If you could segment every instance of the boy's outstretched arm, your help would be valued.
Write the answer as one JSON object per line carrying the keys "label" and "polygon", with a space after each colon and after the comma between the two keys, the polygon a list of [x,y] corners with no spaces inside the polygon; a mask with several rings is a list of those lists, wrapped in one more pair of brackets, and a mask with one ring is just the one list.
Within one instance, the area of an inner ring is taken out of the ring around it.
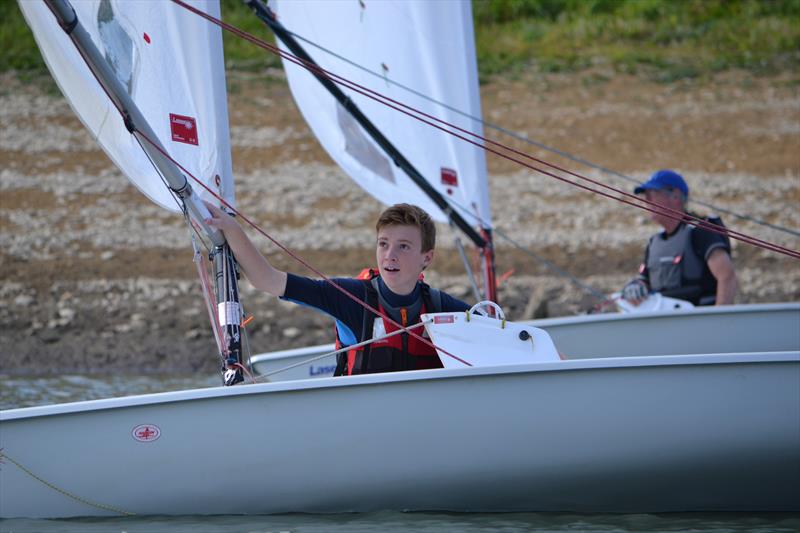
{"label": "boy's outstretched arm", "polygon": [[278,297],[283,296],[286,287],[287,273],[273,267],[258,250],[235,219],[217,207],[207,202],[205,203],[212,215],[212,219],[206,220],[207,225],[222,231],[243,272],[253,286],[258,289]]}

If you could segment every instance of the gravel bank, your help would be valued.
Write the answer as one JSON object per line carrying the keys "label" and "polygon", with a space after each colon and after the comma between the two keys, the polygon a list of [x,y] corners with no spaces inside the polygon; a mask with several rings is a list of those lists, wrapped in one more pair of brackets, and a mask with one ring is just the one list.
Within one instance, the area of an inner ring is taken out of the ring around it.
{"label": "gravel bank", "polygon": [[[0,94],[0,254],[4,274],[0,287],[0,367],[7,373],[166,371],[213,371],[216,361],[183,220],[152,205],[129,184],[98,149],[62,98],[5,76]],[[496,81],[483,88],[486,119],[642,180],[656,167],[678,167],[704,201],[796,230],[800,225],[800,110],[796,81],[786,76],[755,79],[735,72],[707,82],[666,86],[619,76],[600,82],[580,74]],[[307,130],[280,80],[238,80],[230,102],[239,208],[278,240],[329,275],[349,275],[372,263],[373,222],[381,207],[334,167]],[[506,161],[490,159],[490,189],[497,232],[498,273],[514,272],[501,288],[501,301],[512,319],[569,314],[585,310],[595,303],[585,291],[555,275],[509,241],[529,249],[601,291],[617,290],[635,271],[645,240],[655,229],[645,213],[584,192],[527,169],[514,168]],[[254,352],[327,342],[331,337],[331,321],[325,317],[257,294],[244,282],[243,298],[255,319],[249,330]],[[800,270],[796,261],[737,243],[733,249],[741,286],[740,302],[800,300]],[[441,227],[438,254],[428,280],[469,300],[470,296],[449,228]],[[728,216],[725,222],[736,230],[798,250],[800,239]],[[303,271],[261,237],[259,243],[278,266]],[[571,164],[577,172],[628,190],[629,182]],[[565,160],[551,154],[546,159],[562,166]]]}

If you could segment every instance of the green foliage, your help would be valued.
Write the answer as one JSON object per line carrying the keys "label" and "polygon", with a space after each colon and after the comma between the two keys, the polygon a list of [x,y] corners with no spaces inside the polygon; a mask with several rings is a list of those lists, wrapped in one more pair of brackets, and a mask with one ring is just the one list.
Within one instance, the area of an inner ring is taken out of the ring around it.
{"label": "green foliage", "polygon": [[476,24],[501,24],[513,22],[525,18],[535,18],[555,21],[567,8],[571,2],[567,0],[473,0],[473,15]]}
{"label": "green foliage", "polygon": [[[0,42],[3,52],[0,56],[0,72],[12,70],[19,71],[21,78],[25,79],[46,72],[46,67],[30,30],[16,2],[9,0],[0,0]],[[279,59],[272,53],[223,29],[223,41],[225,49],[226,67],[243,70],[262,70],[269,67],[279,66]],[[222,20],[252,35],[258,39],[274,44],[274,37],[261,21],[239,0],[221,0]]]}
{"label": "green foliage", "polygon": [[0,72],[15,70],[29,73],[33,71],[44,72],[46,67],[35,43],[32,33],[25,22],[16,2],[5,0],[0,0],[0,49],[4,50],[0,56]]}
{"label": "green foliage", "polygon": [[543,71],[575,70],[596,64],[608,64],[621,71],[648,74],[659,80],[670,81],[731,68],[742,68],[754,70],[796,70],[800,61],[800,0],[473,0],[479,65],[482,78],[516,69],[533,67]]}
{"label": "green foliage", "polygon": [[[666,82],[732,68],[743,68],[755,71],[797,70],[800,65],[800,0],[472,0],[480,78],[532,68],[550,72],[581,69],[598,64],[609,65],[622,72],[642,73]],[[0,0],[0,71],[17,70],[25,78],[45,71],[44,63],[15,1]],[[228,69],[259,71],[281,65],[276,55],[227,31],[223,31],[226,65]],[[273,34],[238,0],[221,0],[223,20],[261,40],[274,43]]]}
{"label": "green foliage", "polygon": [[[263,48],[228,31],[223,31],[223,43],[225,54],[226,68],[231,69],[253,71],[260,71],[270,67],[280,67],[279,57],[272,52]],[[253,13],[249,8],[242,4],[242,0],[221,0],[221,11],[223,21],[247,33],[260,40],[275,45],[275,40],[273,34]]]}

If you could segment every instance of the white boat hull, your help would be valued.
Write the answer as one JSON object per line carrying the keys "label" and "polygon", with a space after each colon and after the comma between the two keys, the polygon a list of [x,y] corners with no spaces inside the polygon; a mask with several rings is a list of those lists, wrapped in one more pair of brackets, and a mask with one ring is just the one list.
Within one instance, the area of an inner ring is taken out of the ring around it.
{"label": "white boat hull", "polygon": [[775,304],[746,304],[726,306],[700,307],[684,310],[629,314],[586,315],[534,321],[529,323],[547,331],[560,351],[570,358],[577,358],[714,353],[723,353],[800,350],[800,303],[779,303]]}
{"label": "white boat hull", "polygon": [[[593,359],[487,368],[446,369],[217,388],[13,410],[0,413],[0,444],[6,457],[0,473],[0,514],[4,517],[60,517],[130,513],[149,515],[368,511],[381,510],[652,512],[706,510],[800,510],[800,352]],[[143,424],[160,434],[155,440],[136,441],[132,431]]]}
{"label": "white boat hull", "polygon": [[[568,359],[607,357],[752,352],[761,351],[800,351],[800,303],[781,303],[777,304],[751,304],[629,314],[608,314],[586,315],[529,321],[524,324],[543,329],[548,332],[558,350]],[[335,369],[335,356],[314,360],[311,359],[334,350],[334,344],[322,345],[261,354],[251,357],[250,363],[257,374],[265,375],[272,381],[330,377]]]}

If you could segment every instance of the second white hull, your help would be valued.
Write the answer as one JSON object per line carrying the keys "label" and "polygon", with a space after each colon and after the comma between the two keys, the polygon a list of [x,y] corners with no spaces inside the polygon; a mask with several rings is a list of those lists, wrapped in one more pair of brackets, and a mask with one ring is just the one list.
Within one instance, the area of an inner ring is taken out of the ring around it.
{"label": "second white hull", "polygon": [[[546,330],[558,349],[567,359],[613,357],[800,350],[800,304],[796,303],[780,304],[755,304],[696,308],[687,310],[629,314],[598,314],[529,321],[525,324]],[[335,358],[331,356],[316,360],[310,359],[335,350],[332,344],[259,354],[249,360],[257,374],[266,375],[270,381],[318,378],[332,376],[335,368]]]}

